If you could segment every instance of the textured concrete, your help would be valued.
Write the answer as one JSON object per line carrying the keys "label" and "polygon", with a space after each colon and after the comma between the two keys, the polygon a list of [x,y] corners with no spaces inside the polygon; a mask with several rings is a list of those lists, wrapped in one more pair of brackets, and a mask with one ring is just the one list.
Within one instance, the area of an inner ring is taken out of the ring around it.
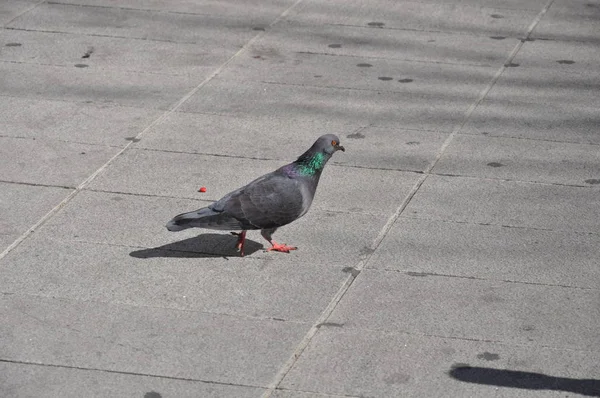
{"label": "textured concrete", "polygon": [[[64,0],[0,0],[0,238],[0,397],[231,397],[239,398],[442,397],[600,397],[600,266],[600,121],[599,0],[329,0]],[[275,241],[299,247],[289,254],[264,251],[267,243],[256,230],[248,233],[245,258],[233,249],[237,239],[227,231],[191,230],[171,234],[164,226],[174,215],[204,206],[257,177],[291,161],[323,133],[337,133],[347,152],[335,154],[325,169],[311,210],[301,219],[276,231]]]}

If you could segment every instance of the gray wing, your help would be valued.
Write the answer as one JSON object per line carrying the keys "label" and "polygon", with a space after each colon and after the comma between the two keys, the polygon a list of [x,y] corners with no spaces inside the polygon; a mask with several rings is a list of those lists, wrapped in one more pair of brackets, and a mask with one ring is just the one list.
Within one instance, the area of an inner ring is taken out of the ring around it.
{"label": "gray wing", "polygon": [[210,206],[211,210],[225,213],[240,221],[245,229],[259,229],[276,228],[287,224],[297,219],[306,212],[303,197],[303,189],[300,181],[288,177],[280,173],[274,172],[258,178],[244,187],[232,192]]}

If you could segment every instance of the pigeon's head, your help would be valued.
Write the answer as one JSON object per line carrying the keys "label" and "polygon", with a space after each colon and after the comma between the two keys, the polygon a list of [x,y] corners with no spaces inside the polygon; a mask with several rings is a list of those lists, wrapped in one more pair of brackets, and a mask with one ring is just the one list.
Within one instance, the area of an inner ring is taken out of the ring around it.
{"label": "pigeon's head", "polygon": [[323,152],[329,155],[331,155],[338,150],[345,151],[345,148],[340,144],[340,140],[336,135],[332,134],[327,134],[318,138],[312,148],[314,152]]}

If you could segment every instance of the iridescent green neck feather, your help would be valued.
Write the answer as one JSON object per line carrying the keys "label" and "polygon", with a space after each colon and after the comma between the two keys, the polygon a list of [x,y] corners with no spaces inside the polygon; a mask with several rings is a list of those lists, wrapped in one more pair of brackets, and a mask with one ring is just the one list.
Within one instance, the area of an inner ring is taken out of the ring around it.
{"label": "iridescent green neck feather", "polygon": [[300,174],[305,175],[314,175],[320,172],[324,168],[325,164],[328,160],[324,153],[320,152],[316,152],[311,156],[303,159],[299,163],[298,167]]}

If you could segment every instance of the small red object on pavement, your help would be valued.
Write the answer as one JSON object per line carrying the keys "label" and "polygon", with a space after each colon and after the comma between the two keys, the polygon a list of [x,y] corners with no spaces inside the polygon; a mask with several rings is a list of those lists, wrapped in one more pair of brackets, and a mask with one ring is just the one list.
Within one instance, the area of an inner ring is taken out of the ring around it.
{"label": "small red object on pavement", "polygon": [[204,187],[200,187],[199,192],[202,192],[203,193],[207,191],[206,187],[202,186]]}

